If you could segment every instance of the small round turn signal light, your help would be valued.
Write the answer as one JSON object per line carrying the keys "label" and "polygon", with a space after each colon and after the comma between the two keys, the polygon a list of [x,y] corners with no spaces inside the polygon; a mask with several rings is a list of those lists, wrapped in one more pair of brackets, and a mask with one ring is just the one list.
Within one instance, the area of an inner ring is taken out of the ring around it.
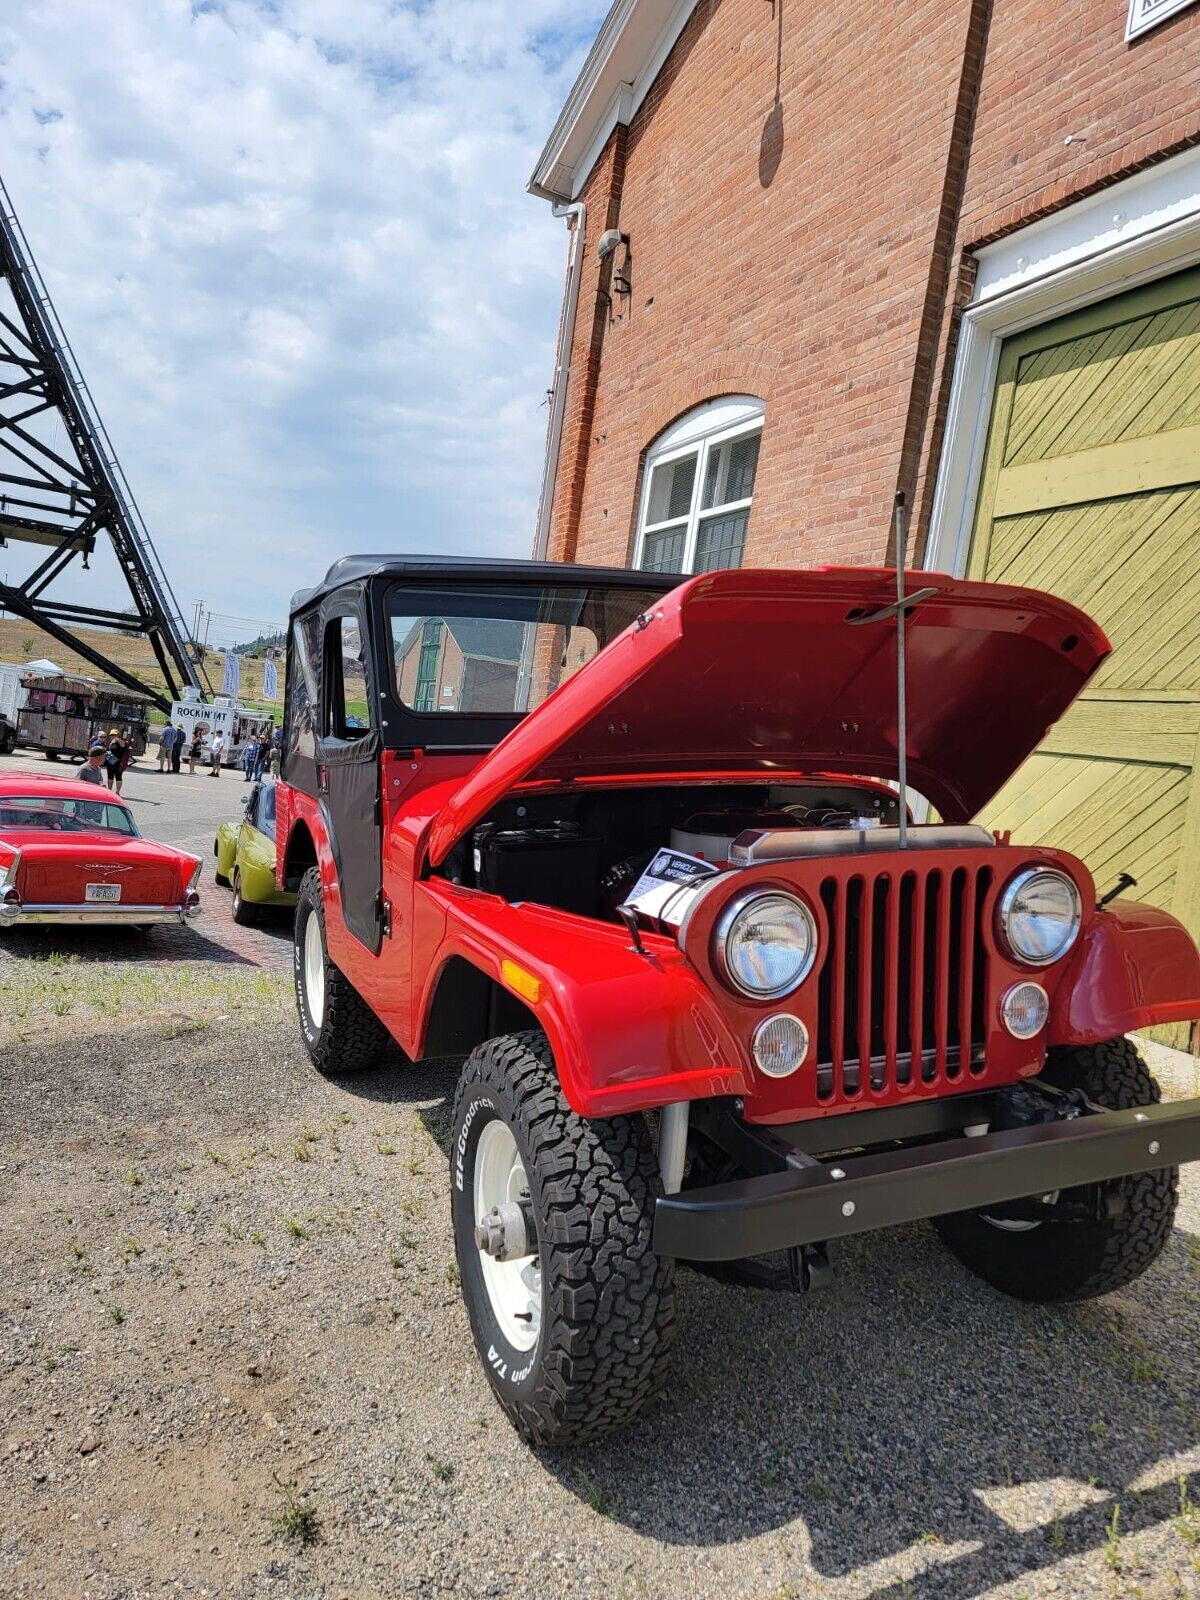
{"label": "small round turn signal light", "polygon": [[753,1057],[757,1068],[769,1077],[780,1078],[788,1076],[800,1067],[807,1057],[809,1048],[809,1034],[805,1025],[799,1018],[787,1013],[779,1013],[763,1020],[755,1029],[752,1044]]}
{"label": "small round turn signal light", "polygon": [[1007,1029],[1016,1039],[1027,1040],[1033,1038],[1044,1028],[1048,1017],[1049,1003],[1045,990],[1038,983],[1027,981],[1012,986],[1005,994],[1001,1003],[1002,1018]]}

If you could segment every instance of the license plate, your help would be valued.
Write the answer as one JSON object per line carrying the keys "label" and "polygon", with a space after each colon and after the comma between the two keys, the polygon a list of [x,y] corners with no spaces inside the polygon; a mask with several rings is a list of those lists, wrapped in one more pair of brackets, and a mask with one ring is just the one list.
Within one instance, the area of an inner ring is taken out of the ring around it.
{"label": "license plate", "polygon": [[85,901],[90,902],[118,902],[121,898],[121,886],[117,884],[95,883],[88,883],[85,887]]}

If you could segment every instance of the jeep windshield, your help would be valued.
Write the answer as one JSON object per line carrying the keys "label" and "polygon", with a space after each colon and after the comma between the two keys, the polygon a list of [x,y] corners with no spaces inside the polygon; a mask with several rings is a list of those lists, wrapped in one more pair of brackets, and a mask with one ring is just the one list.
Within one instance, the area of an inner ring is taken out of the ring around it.
{"label": "jeep windshield", "polygon": [[395,693],[403,706],[416,713],[514,716],[534,709],[662,596],[661,588],[511,584],[477,586],[402,585],[391,589],[388,600]]}

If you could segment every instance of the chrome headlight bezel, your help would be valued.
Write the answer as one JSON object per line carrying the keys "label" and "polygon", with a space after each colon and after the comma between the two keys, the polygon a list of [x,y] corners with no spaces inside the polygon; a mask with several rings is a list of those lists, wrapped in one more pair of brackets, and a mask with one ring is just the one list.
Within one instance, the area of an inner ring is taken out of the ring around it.
{"label": "chrome headlight bezel", "polygon": [[[717,920],[712,939],[712,959],[719,976],[734,992],[754,1002],[768,1002],[793,993],[810,974],[817,961],[819,936],[816,919],[811,909],[799,896],[777,888],[754,888],[744,890],[732,898]],[[808,931],[808,946],[796,971],[783,982],[769,987],[757,987],[744,981],[738,974],[730,954],[730,944],[742,919],[756,907],[768,901],[782,901],[798,912]]]}
{"label": "chrome headlight bezel", "polygon": [[[1011,878],[1002,892],[997,905],[996,922],[998,936],[1004,950],[1019,965],[1032,968],[1048,967],[1064,958],[1075,944],[1082,924],[1083,902],[1079,887],[1066,872],[1054,867],[1034,865],[1022,869]],[[1022,947],[1013,930],[1014,908],[1019,897],[1035,880],[1040,878],[1054,880],[1068,888],[1072,913],[1065,921],[1065,935],[1059,947],[1049,954],[1032,954]]]}

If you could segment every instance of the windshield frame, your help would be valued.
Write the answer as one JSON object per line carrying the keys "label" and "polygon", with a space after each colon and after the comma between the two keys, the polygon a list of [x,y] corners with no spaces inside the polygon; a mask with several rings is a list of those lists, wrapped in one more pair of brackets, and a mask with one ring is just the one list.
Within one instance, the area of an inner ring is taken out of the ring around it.
{"label": "windshield frame", "polygon": [[446,589],[518,584],[540,590],[560,582],[563,588],[630,588],[659,600],[684,581],[680,575],[649,573],[640,570],[481,560],[480,564],[426,561],[393,565],[385,558],[377,566],[298,596],[290,615],[285,690],[283,775],[291,785],[315,796],[319,791],[318,764],[328,742],[319,731],[329,664],[324,660],[325,640],[339,617],[356,616],[363,630],[367,671],[371,737],[384,750],[409,760],[421,755],[469,759],[491,751],[528,713],[413,712],[403,704],[396,693],[392,665],[391,617],[399,591],[410,587]]}
{"label": "windshield frame", "polygon": [[679,583],[672,574],[644,573],[633,568],[626,571],[597,571],[594,583],[580,577],[578,568],[563,570],[562,585],[543,571],[526,576],[519,569],[502,574],[414,572],[411,576],[390,576],[371,585],[370,610],[374,679],[381,715],[381,742],[390,749],[425,749],[447,754],[475,754],[492,749],[531,713],[526,710],[415,710],[400,699],[395,678],[392,621],[393,616],[422,616],[416,596],[405,611],[404,590],[453,594],[453,590],[531,590],[535,596],[557,587],[574,596],[583,590],[634,590],[639,600],[630,606],[629,623],[647,603],[655,603]]}
{"label": "windshield frame", "polygon": [[[588,628],[593,638],[598,637],[586,619],[593,592],[617,596],[630,592],[629,617],[608,637],[601,641],[591,660],[662,596],[652,575],[633,571],[632,577],[650,582],[614,583],[606,578],[590,584],[565,575],[561,584],[541,576],[533,580],[518,578],[448,582],[428,574],[388,585],[383,598],[384,629],[380,635],[386,654],[386,680],[389,692],[407,716],[426,724],[434,723],[452,726],[475,722],[490,723],[507,731],[544,703],[553,689],[525,709],[448,708],[439,704],[425,710],[403,698],[396,649],[401,637],[394,632],[394,622],[402,616],[418,623],[422,620],[475,620],[512,624],[520,629],[565,627],[564,622],[542,617],[517,618],[466,609],[456,616],[448,606],[423,610],[419,604],[406,608],[402,598],[406,591],[417,591],[421,599],[450,599],[457,589],[476,603],[492,590],[512,600],[515,591],[528,591],[535,596],[560,595],[578,601],[579,616],[571,626]],[[516,693],[520,694],[520,677],[530,646],[527,638],[516,661]],[[581,662],[572,672],[564,674],[554,688],[568,681],[587,662]]]}

